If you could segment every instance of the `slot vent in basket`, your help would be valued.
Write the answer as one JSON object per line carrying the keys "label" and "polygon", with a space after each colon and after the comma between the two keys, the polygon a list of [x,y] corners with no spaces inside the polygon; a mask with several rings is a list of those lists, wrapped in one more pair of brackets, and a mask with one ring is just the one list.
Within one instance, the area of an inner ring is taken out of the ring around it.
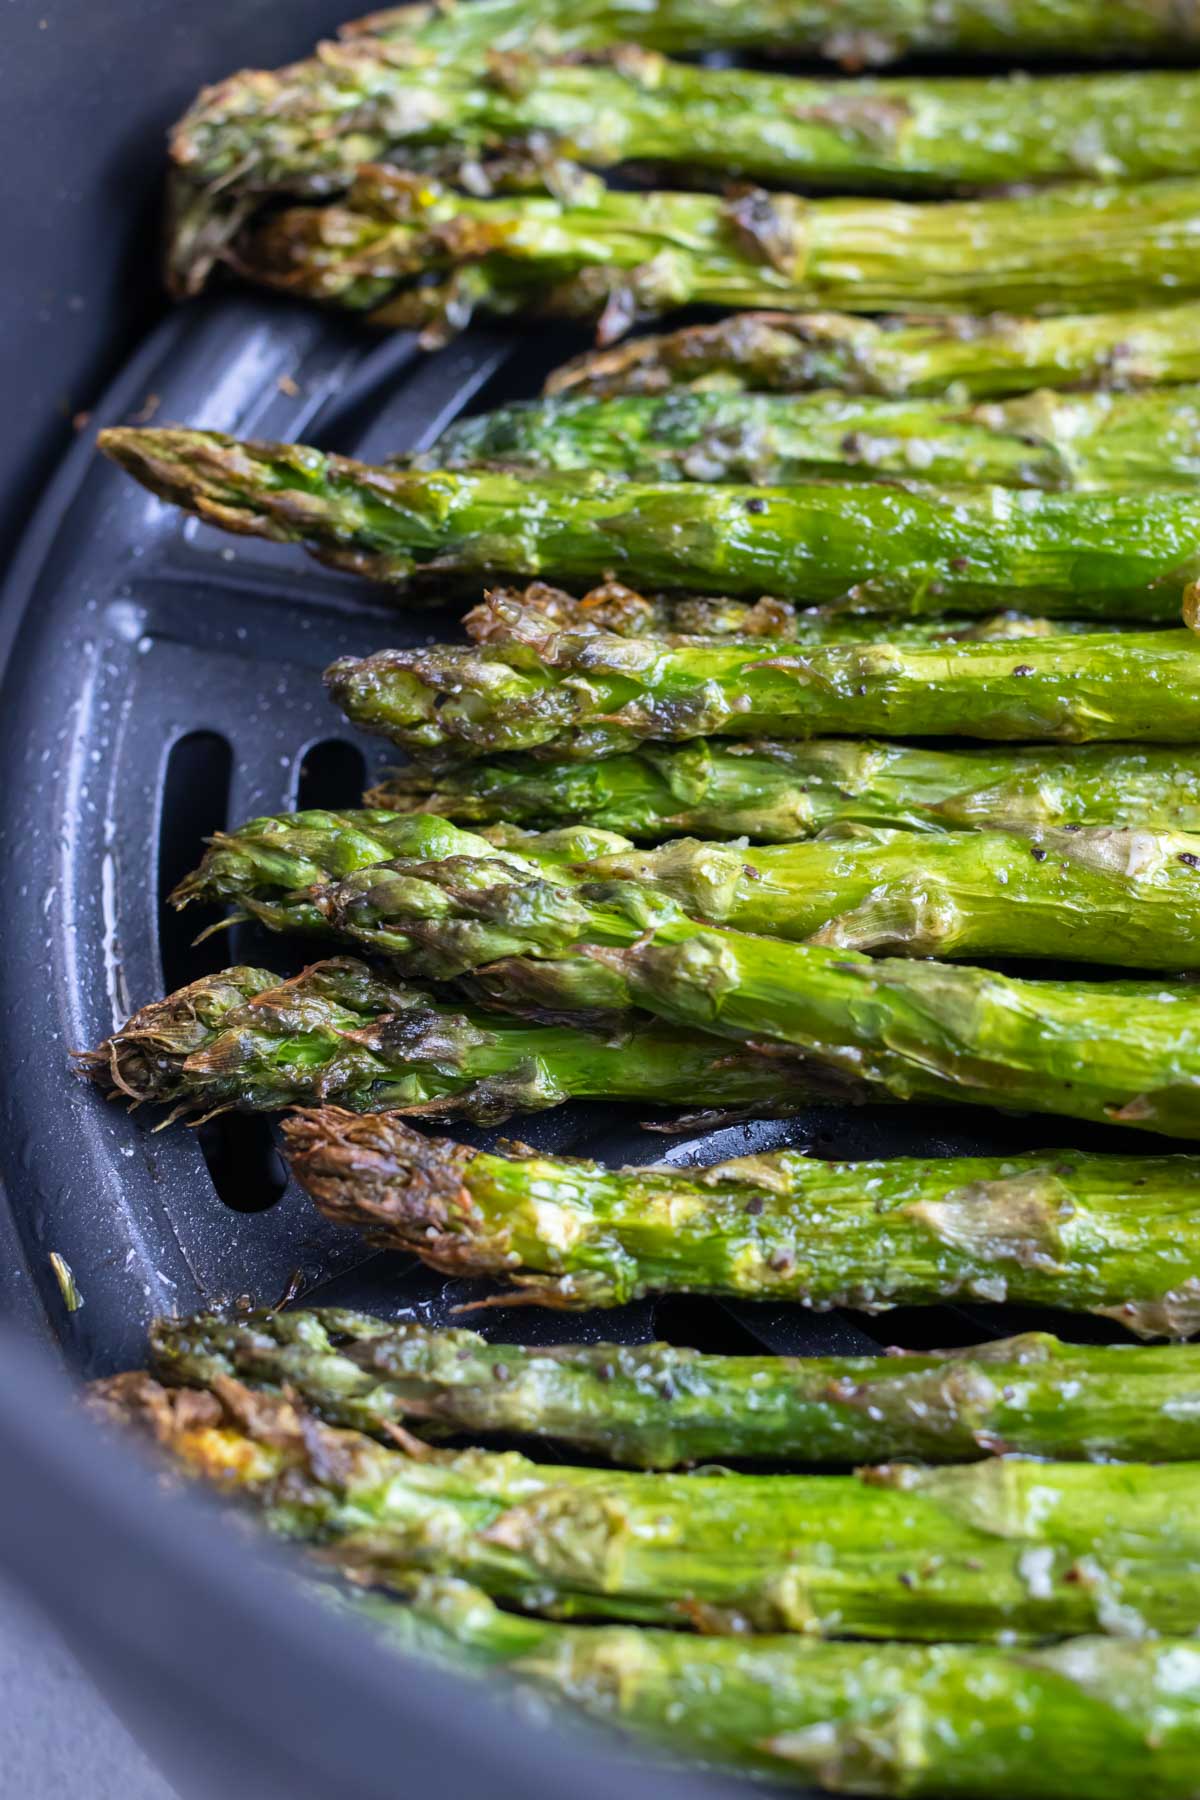
{"label": "slot vent in basket", "polygon": [[196,1132],[215,1191],[224,1204],[238,1213],[260,1213],[277,1203],[287,1186],[287,1171],[275,1143],[270,1123],[264,1115],[227,1113],[205,1122]]}
{"label": "slot vent in basket", "polygon": [[159,928],[163,991],[167,992],[223,967],[228,960],[225,933],[214,933],[198,944],[194,940],[218,916],[208,910],[193,907],[181,913],[165,903],[175,885],[196,865],[204,840],[227,825],[234,757],[229,741],[214,731],[194,731],[179,739],[169,751],[161,795],[158,855]]}
{"label": "slot vent in basket", "polygon": [[365,757],[357,746],[340,739],[329,739],[315,744],[305,752],[299,772],[297,799],[298,810],[352,808],[360,805],[367,778]]}

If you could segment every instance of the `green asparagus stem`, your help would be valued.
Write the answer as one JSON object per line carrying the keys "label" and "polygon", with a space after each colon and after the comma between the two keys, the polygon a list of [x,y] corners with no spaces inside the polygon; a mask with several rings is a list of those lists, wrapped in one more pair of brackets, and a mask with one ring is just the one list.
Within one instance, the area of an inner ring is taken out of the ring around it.
{"label": "green asparagus stem", "polygon": [[735,1458],[854,1464],[900,1457],[942,1464],[1016,1452],[1069,1460],[1186,1461],[1200,1458],[1200,1346],[1076,1346],[1039,1332],[959,1351],[844,1357],[713,1356],[671,1346],[598,1344],[531,1349],[493,1344],[469,1331],[390,1322],[360,1313],[325,1310],[262,1313],[229,1321],[216,1314],[155,1321],[151,1335],[154,1373],[167,1384],[207,1387],[226,1377],[293,1394],[326,1421],[388,1440],[393,1427],[415,1424],[424,1436],[497,1433],[544,1436],[584,1452],[646,1469]]}
{"label": "green asparagus stem", "polygon": [[714,322],[636,339],[576,357],[554,371],[545,384],[546,394],[659,394],[679,386],[793,392],[830,388],[894,398],[952,395],[963,400],[1002,397],[1048,386],[1122,389],[1200,380],[1200,305],[1188,304],[1050,319],[1005,316],[867,319],[841,314],[736,313]]}
{"label": "green asparagus stem", "polygon": [[[630,637],[653,636],[670,641],[699,637],[717,637],[754,643],[764,639],[807,644],[877,642],[886,635],[888,642],[923,644],[1087,634],[1097,631],[1095,619],[1050,619],[1009,610],[990,615],[889,620],[885,626],[876,616],[850,613],[832,606],[802,608],[766,594],[753,603],[722,596],[641,594],[620,581],[607,580],[578,598],[541,580],[520,588],[493,588],[485,602],[469,610],[462,623],[474,642],[508,642],[524,634],[510,623],[532,611],[551,621],[558,630],[603,630]],[[1183,610],[1187,619],[1190,589],[1184,593]]]}
{"label": "green asparagus stem", "polygon": [[505,1296],[572,1310],[615,1305],[651,1292],[714,1293],[793,1302],[820,1311],[843,1305],[871,1312],[965,1295],[977,1300],[1054,1306],[1109,1316],[1140,1336],[1186,1337],[1200,1326],[1200,1158],[1051,1152],[1038,1156],[823,1163],[791,1150],[736,1159],[707,1169],[648,1167],[609,1170],[596,1163],[549,1157],[515,1147],[503,1156],[420,1134],[390,1115],[358,1115],[324,1107],[285,1120],[285,1144],[293,1171],[323,1213],[384,1247],[404,1249],[454,1276],[492,1276],[506,1283]]}
{"label": "green asparagus stem", "polygon": [[728,198],[690,192],[609,190],[593,179],[565,200],[535,196],[478,199],[444,190],[431,179],[377,165],[360,170],[349,196],[335,204],[284,209],[243,232],[230,255],[242,274],[286,291],[360,310],[373,309],[380,325],[429,327],[435,338],[464,324],[474,310],[600,319],[601,343],[620,337],[632,322],[697,302],[732,308],[772,306],[786,310],[1079,313],[1195,298],[1200,288],[1194,245],[1200,221],[1200,180],[1185,177],[1123,186],[1067,185],[1017,197],[929,203],[843,198],[815,200],[757,189]]}
{"label": "green asparagus stem", "polygon": [[1092,1637],[1019,1652],[974,1646],[833,1644],[801,1638],[696,1637],[661,1630],[561,1625],[514,1616],[463,1583],[428,1581],[408,1607],[374,1594],[355,1599],[354,1610],[396,1647],[472,1669],[499,1669],[696,1762],[828,1790],[943,1800],[1127,1800],[1132,1792],[1152,1800],[1192,1800],[1200,1741],[1200,1653],[1189,1640],[1130,1643]]}
{"label": "green asparagus stem", "polygon": [[802,738],[830,733],[1048,740],[1194,742],[1200,735],[1200,641],[1188,630],[924,646],[890,643],[768,647],[713,641],[675,644],[601,634],[555,633],[532,615],[522,638],[468,648],[446,645],[382,651],[363,659],[343,658],[325,673],[332,697],[355,725],[413,749],[457,756],[530,749],[585,761],[637,748],[643,741],[707,736]]}
{"label": "green asparagus stem", "polygon": [[427,53],[462,56],[500,49],[547,47],[560,51],[593,49],[633,40],[667,52],[730,48],[818,52],[853,67],[885,62],[908,52],[949,51],[992,54],[1110,57],[1178,51],[1200,40],[1200,14],[1190,0],[1006,0],[1000,5],[972,0],[906,0],[899,6],[888,0],[747,0],[738,5],[713,6],[710,0],[657,0],[651,9],[638,0],[483,0],[483,5],[408,4],[378,12],[343,29],[350,36],[371,34],[409,42]]}
{"label": "green asparagus stem", "polygon": [[294,833],[312,848],[303,872],[340,860],[347,841],[365,858],[371,839],[349,813],[318,815],[322,829],[281,818],[252,821],[242,832],[222,837],[177,892],[177,901],[226,898],[273,929],[304,932],[312,919],[352,942],[402,958],[409,972],[445,979],[507,954],[563,952],[595,930],[601,942],[632,942],[663,898],[694,919],[787,940],[899,955],[958,957],[1051,957],[1137,968],[1200,972],[1200,835],[1109,827],[1061,831],[1034,827],[1028,836],[988,831],[933,836],[865,829],[853,838],[753,847],[681,839],[661,849],[638,849],[617,834],[596,832],[506,833],[502,847],[457,830],[458,847],[429,860],[389,857],[385,839],[402,835],[398,829],[376,834],[376,856],[339,881],[297,890],[279,886],[286,867],[275,847]]}
{"label": "green asparagus stem", "polygon": [[97,1403],[118,1421],[149,1433],[190,1472],[256,1505],[275,1531],[324,1544],[324,1558],[366,1580],[407,1585],[419,1571],[463,1576],[528,1612],[698,1626],[708,1630],[795,1631],[814,1635],[1006,1641],[1099,1630],[1127,1636],[1193,1632],[1200,1623],[1200,1471],[1195,1464],[1103,1465],[998,1460],[937,1470],[890,1464],[855,1475],[653,1474],[539,1465],[514,1454],[407,1452],[320,1423],[287,1400],[222,1382],[218,1394],[166,1389],[136,1373],[98,1384]]}
{"label": "green asparagus stem", "polygon": [[680,1105],[739,1114],[786,1114],[818,1099],[863,1097],[853,1079],[810,1073],[804,1062],[749,1050],[734,1052],[699,1033],[643,1025],[601,1034],[564,1025],[528,1026],[468,1008],[451,1008],[346,958],[317,963],[289,982],[267,971],[238,966],[199,980],[164,1000],[144,1007],[104,1044],[78,1058],[79,1066],[109,1097],[168,1105],[173,1117],[207,1117],[228,1109],[273,1110],[306,1101],[499,1123],[516,1112],[543,1109],[576,1097],[634,1099],[646,1105]]}
{"label": "green asparagus stem", "polygon": [[904,614],[994,611],[1013,604],[1054,614],[1177,621],[1183,588],[1200,573],[1200,492],[1017,493],[998,487],[947,489],[851,482],[772,488],[623,482],[603,475],[377,469],[300,445],[242,443],[215,433],[123,427],[100,433],[100,448],[152,491],[226,530],[302,544],[324,562],[382,581],[404,581],[423,568],[443,582],[448,573],[542,575],[589,583],[626,571],[652,586],[757,598],[766,592],[805,602],[849,601],[855,610]]}
{"label": "green asparagus stem", "polygon": [[988,402],[957,413],[944,401],[870,400],[829,392],[809,396],[675,392],[663,399],[636,395],[597,400],[586,397],[520,403],[459,422],[408,466],[422,468],[496,466],[551,470],[595,469],[639,481],[739,482],[781,486],[818,477],[882,479],[915,475],[942,484],[991,484],[1016,488],[1081,489],[1194,482],[1200,471],[1200,386],[1184,386],[1134,394],[1067,394],[1045,390],[1006,402]]}
{"label": "green asparagus stem", "polygon": [[472,825],[512,824],[543,829],[571,820],[653,841],[683,833],[713,839],[739,835],[776,844],[859,826],[934,832],[997,828],[1012,831],[1132,824],[1154,829],[1200,830],[1200,770],[1175,750],[1099,745],[1071,749],[935,750],[848,740],[747,744],[700,739],[677,746],[656,746],[593,762],[547,761],[520,755],[435,771],[413,764],[395,771],[366,797],[369,805],[401,812],[421,810]]}
{"label": "green asparagus stem", "polygon": [[1200,75],[1183,71],[1019,78],[833,82],[669,62],[655,52],[626,45],[613,55],[581,61],[516,54],[431,62],[413,43],[368,38],[322,46],[316,56],[274,73],[258,71],[207,90],[171,134],[172,159],[194,184],[230,199],[278,194],[324,196],[350,188],[359,166],[445,150],[473,165],[489,157],[570,158],[600,169],[631,161],[705,171],[723,183],[735,174],[773,184],[938,192],[1085,177],[1110,181],[1195,173],[1187,126],[1200,101]]}
{"label": "green asparagus stem", "polygon": [[1200,1137],[1200,996],[1185,983],[1017,981],[980,969],[895,958],[880,962],[813,944],[800,945],[697,925],[642,897],[632,910],[658,922],[633,943],[603,942],[610,921],[630,896],[625,887],[595,926],[585,955],[545,961],[527,953],[498,963],[475,980],[478,990],[507,1008],[558,1017],[585,1002],[596,1009],[638,1006],[677,1025],[712,1030],[743,1042],[785,1044],[820,1068],[839,1070],[898,1098],[968,1101],[1124,1125],[1183,1138]]}
{"label": "green asparagus stem", "polygon": [[506,1010],[550,1019],[642,1009],[681,1027],[711,1031],[752,1046],[787,1045],[813,1072],[826,1071],[892,1099],[972,1101],[1099,1122],[1114,1122],[1185,1138],[1200,1137],[1200,988],[1149,980],[1106,983],[1011,979],[979,968],[901,958],[879,960],[819,943],[796,943],[698,924],[664,894],[632,881],[562,883],[523,873],[503,860],[458,858],[451,863],[382,865],[317,894],[336,930],[400,960],[407,970],[449,976],[476,969],[476,989]]}
{"label": "green asparagus stem", "polygon": [[[350,185],[358,164],[450,153],[478,183],[485,178],[478,159],[498,150],[500,174],[571,155],[601,167],[632,158],[771,180],[938,187],[1089,175],[1109,179],[1192,171],[1185,145],[1197,78],[1181,73],[980,81],[836,84],[665,63],[653,52],[728,43],[779,49],[792,39],[851,64],[885,61],[908,41],[909,31],[876,2],[861,9],[867,28],[826,7],[781,19],[779,7],[725,7],[563,6],[543,7],[540,18],[501,0],[470,22],[459,8],[449,24],[444,8],[406,9],[397,32],[358,34],[279,71],[249,70],[204,90],[172,133],[172,230],[168,276],[177,293],[195,292],[257,202],[270,193],[323,195]],[[1126,6],[1127,22],[1114,25],[1094,0],[1076,7],[1102,42],[1151,48],[1200,36],[1200,30]],[[963,34],[994,48],[1011,34],[975,6]],[[1084,42],[1054,25],[1049,40],[1077,57]],[[1015,43],[1036,50],[1052,9],[1045,5],[1027,44],[1020,30]],[[957,43],[953,25],[933,27],[930,41]],[[916,43],[931,32],[927,21],[914,21]]]}

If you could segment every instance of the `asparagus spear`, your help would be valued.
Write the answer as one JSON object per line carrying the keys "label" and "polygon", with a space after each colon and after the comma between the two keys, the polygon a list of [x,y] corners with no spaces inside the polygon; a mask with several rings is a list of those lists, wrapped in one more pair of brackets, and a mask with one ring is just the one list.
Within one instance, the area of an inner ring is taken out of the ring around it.
{"label": "asparagus spear", "polygon": [[[754,642],[764,639],[813,644],[879,641],[885,630],[879,619],[829,606],[801,608],[767,594],[752,603],[724,596],[642,594],[619,581],[608,579],[578,598],[546,582],[536,581],[523,588],[493,588],[486,602],[469,610],[463,621],[468,635],[478,642],[510,642],[515,634],[510,621],[532,611],[552,621],[557,629],[598,629],[632,637],[651,635],[662,638],[717,637]],[[1095,619],[1049,619],[1009,610],[990,615],[889,620],[885,631],[889,641],[921,644],[1095,633]]]}
{"label": "asparagus spear", "polygon": [[510,1009],[557,1017],[585,1001],[597,1010],[637,1005],[677,1025],[708,1029],[744,1042],[786,1044],[816,1065],[854,1075],[895,1098],[970,1101],[1136,1127],[1186,1139],[1200,1135],[1200,1015],[1194,990],[1145,980],[1105,984],[1012,980],[975,968],[901,959],[878,961],[820,946],[791,944],[666,918],[659,902],[658,923],[633,944],[591,944],[585,956],[546,961],[528,955],[503,961],[476,978],[477,990]]}
{"label": "asparagus spear", "polygon": [[689,192],[608,190],[596,180],[582,185],[566,200],[532,195],[483,200],[443,190],[431,179],[377,165],[361,170],[348,197],[329,206],[288,208],[245,230],[230,255],[243,274],[286,291],[360,310],[374,309],[380,325],[429,327],[435,337],[464,324],[476,307],[503,314],[518,312],[600,319],[599,341],[613,341],[632,323],[695,302],[727,307],[774,306],[793,313],[830,307],[863,314],[893,310],[1062,313],[1098,312],[1197,296],[1200,280],[1193,251],[1200,214],[1200,181],[1184,177],[1125,186],[1073,184],[1013,197],[929,203],[860,199],[819,199],[754,189],[728,198]]}
{"label": "asparagus spear", "polygon": [[285,1144],[293,1171],[323,1213],[385,1247],[411,1251],[440,1271],[504,1279],[509,1296],[568,1310],[614,1305],[650,1292],[718,1293],[794,1302],[819,1311],[845,1305],[872,1312],[959,1297],[1062,1307],[1112,1317],[1140,1336],[1188,1336],[1200,1323],[1200,1286],[1195,1273],[1200,1234],[1200,1158],[1050,1152],[1042,1155],[825,1163],[791,1150],[740,1158],[709,1168],[644,1167],[610,1170],[596,1163],[548,1157],[514,1146],[503,1156],[420,1134],[390,1115],[358,1115],[323,1107],[285,1120]]}
{"label": "asparagus spear", "polygon": [[318,55],[274,73],[256,72],[207,91],[171,134],[172,158],[194,183],[230,198],[273,194],[326,196],[350,188],[360,165],[446,150],[474,165],[491,155],[574,159],[600,169],[631,161],[704,171],[723,181],[735,173],[771,184],[943,192],[965,188],[1085,177],[1110,181],[1195,173],[1186,126],[1200,101],[1200,76],[1186,71],[1013,78],[833,82],[669,62],[655,52],[630,46],[589,60],[513,55],[432,60],[411,43],[368,39],[321,47]]}
{"label": "asparagus spear", "polygon": [[713,6],[710,0],[658,0],[649,10],[642,0],[497,0],[447,7],[435,0],[433,4],[407,4],[377,12],[342,30],[353,37],[368,34],[403,40],[429,53],[465,55],[535,45],[567,50],[593,49],[634,40],[666,52],[729,48],[818,52],[851,66],[885,62],[912,50],[1104,57],[1177,51],[1200,39],[1200,16],[1191,0],[1007,0],[1000,4],[961,0],[906,0],[902,8],[887,0],[746,0],[735,6]]}
{"label": "asparagus spear", "polygon": [[937,1469],[889,1464],[856,1476],[672,1475],[539,1465],[511,1453],[404,1451],[320,1423],[287,1400],[222,1382],[217,1393],[164,1389],[143,1374],[98,1383],[97,1403],[117,1420],[149,1433],[191,1473],[257,1505],[274,1530],[325,1544],[324,1557],[364,1579],[405,1584],[420,1570],[464,1576],[527,1611],[696,1626],[712,1630],[796,1631],[815,1635],[1009,1641],[1099,1629],[1128,1636],[1193,1632],[1200,1621],[1200,1472],[1194,1464],[1116,1465],[997,1461]]}
{"label": "asparagus spear", "polygon": [[154,1372],[166,1384],[209,1387],[226,1377],[293,1394],[326,1421],[388,1440],[393,1427],[414,1422],[425,1435],[534,1434],[637,1468],[660,1468],[732,1457],[852,1464],[899,1457],[941,1464],[1015,1452],[1073,1460],[1193,1460],[1200,1457],[1200,1346],[1078,1346],[1039,1331],[961,1351],[850,1357],[712,1356],[663,1344],[628,1346],[605,1343],[532,1349],[490,1342],[464,1329],[440,1330],[329,1308],[302,1312],[263,1312],[229,1321],[216,1314],[156,1321],[151,1332]]}
{"label": "asparagus spear", "polygon": [[786,1044],[816,1071],[826,1069],[894,1099],[974,1101],[1101,1122],[1112,1121],[1185,1138],[1200,1136],[1200,990],[1148,980],[1107,983],[1011,979],[978,968],[900,958],[882,960],[816,943],[799,944],[695,923],[667,896],[631,881],[561,884],[486,860],[456,859],[454,866],[405,864],[370,870],[320,894],[334,928],[402,960],[406,967],[446,976],[476,968],[475,989],[505,1009],[551,1019],[640,1008],[679,1026],[710,1030],[750,1045]]}
{"label": "asparagus spear", "polygon": [[499,1668],[612,1724],[626,1726],[691,1760],[832,1791],[953,1800],[1126,1800],[1131,1792],[1156,1800],[1192,1800],[1200,1744],[1200,1653],[1191,1641],[1121,1642],[1097,1637],[1019,1651],[960,1645],[843,1644],[797,1638],[696,1637],[670,1631],[546,1623],[499,1610],[481,1593],[459,1582],[422,1583],[412,1607],[373,1594],[357,1598],[354,1610],[399,1648],[470,1668]]}
{"label": "asparagus spear", "polygon": [[787,392],[832,388],[895,398],[952,395],[964,399],[1002,397],[1046,386],[1125,389],[1200,379],[1200,304],[1044,319],[1006,316],[865,319],[842,314],[735,313],[714,322],[632,340],[571,359],[547,378],[545,393],[601,396],[628,393],[657,394],[682,385]]}
{"label": "asparagus spear", "polygon": [[[1200,972],[1200,835],[1113,827],[1060,831],[1034,827],[1028,836],[981,830],[933,837],[873,829],[852,838],[752,847],[685,839],[647,851],[612,833],[507,834],[499,855],[491,842],[459,831],[460,848],[427,862],[415,857],[390,859],[379,837],[376,857],[342,880],[298,890],[281,887],[277,843],[287,843],[291,823],[285,814],[222,837],[176,893],[178,905],[195,898],[234,900],[242,913],[283,932],[306,931],[313,919],[357,944],[402,957],[409,972],[445,979],[503,955],[560,953],[594,932],[600,942],[631,943],[663,898],[692,918],[778,938],[902,956],[1053,957],[1139,968]],[[339,859],[343,842],[369,843],[350,813],[321,815],[322,831],[302,823],[297,834],[312,844],[305,870]]]}
{"label": "asparagus spear", "polygon": [[394,772],[367,796],[369,805],[403,811],[420,809],[469,824],[547,827],[573,819],[649,841],[684,833],[713,839],[738,835],[778,843],[863,825],[923,831],[1092,827],[1130,822],[1151,829],[1200,830],[1200,772],[1174,750],[1115,745],[943,751],[849,740],[746,744],[699,739],[676,746],[655,746],[597,761],[544,761],[522,754],[438,771],[411,764]]}
{"label": "asparagus spear", "polygon": [[423,468],[496,466],[551,470],[597,469],[637,481],[735,482],[783,485],[819,477],[885,479],[914,474],[941,484],[993,484],[1016,488],[1081,489],[1194,482],[1200,470],[1200,386],[1182,386],[1135,394],[1068,394],[1044,390],[1006,402],[993,401],[955,412],[946,402],[865,399],[829,392],[809,396],[675,392],[663,399],[637,395],[600,399],[571,397],[520,403],[461,421],[408,466]]}
{"label": "asparagus spear", "polygon": [[573,1097],[618,1098],[755,1115],[784,1114],[820,1098],[861,1098],[854,1078],[810,1072],[804,1063],[748,1049],[736,1052],[690,1029],[682,1033],[643,1024],[602,1034],[565,1025],[524,1025],[469,1008],[449,1007],[347,959],[321,961],[285,983],[269,971],[237,967],[203,978],[140,1011],[94,1051],[80,1055],[78,1065],[109,1097],[168,1105],[172,1116],[206,1117],[234,1107],[270,1111],[305,1101],[336,1100],[340,1105],[497,1123],[517,1112],[551,1107]]}
{"label": "asparagus spear", "polygon": [[435,573],[546,575],[588,583],[628,570],[653,586],[751,597],[769,593],[807,602],[852,600],[856,610],[907,613],[995,611],[1008,605],[1156,622],[1178,619],[1182,590],[1200,571],[1200,497],[1195,493],[1017,493],[998,487],[948,489],[847,482],[777,488],[625,483],[603,475],[377,469],[300,445],[241,443],[217,433],[120,427],[100,433],[100,448],[152,491],[226,530],[303,544],[323,561],[378,580],[403,581],[422,568]]}
{"label": "asparagus spear", "polygon": [[[249,70],[204,90],[172,133],[172,230],[168,277],[178,293],[195,292],[254,206],[271,193],[327,195],[350,185],[359,164],[442,155],[481,182],[480,158],[499,151],[498,174],[538,174],[551,159],[572,156],[601,167],[632,158],[725,175],[735,170],[771,181],[941,188],[1089,175],[1109,179],[1192,172],[1186,145],[1198,78],[1183,71],[1075,77],[839,84],[667,63],[651,49],[633,50],[632,40],[668,49],[731,41],[780,45],[778,6],[740,24],[744,9],[622,7],[545,9],[539,20],[505,0],[483,8],[485,33],[429,15],[385,36],[360,34],[278,71]],[[841,59],[887,61],[891,34],[862,33],[823,10],[794,21],[801,44],[823,43]],[[579,49],[611,54],[578,61]]]}
{"label": "asparagus spear", "polygon": [[524,641],[384,650],[364,659],[342,658],[325,673],[332,697],[354,724],[412,749],[458,755],[536,749],[585,761],[635,748],[646,740],[718,736],[800,738],[828,733],[971,737],[998,740],[1194,742],[1200,734],[1200,644],[1190,630],[1138,633],[928,646],[892,644],[754,647],[716,641],[671,645],[602,634],[555,633],[531,616]]}

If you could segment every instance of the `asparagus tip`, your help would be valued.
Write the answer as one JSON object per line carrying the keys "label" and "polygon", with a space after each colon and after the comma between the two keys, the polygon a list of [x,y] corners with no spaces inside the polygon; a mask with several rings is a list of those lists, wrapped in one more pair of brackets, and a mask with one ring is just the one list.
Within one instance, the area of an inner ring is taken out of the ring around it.
{"label": "asparagus tip", "polygon": [[450,1139],[426,1136],[392,1115],[357,1114],[332,1106],[297,1110],[282,1122],[284,1149],[293,1173],[325,1216],[335,1223],[352,1225],[381,1246],[416,1250],[436,1266],[454,1273],[462,1255],[462,1234],[475,1209],[460,1173],[477,1152]]}

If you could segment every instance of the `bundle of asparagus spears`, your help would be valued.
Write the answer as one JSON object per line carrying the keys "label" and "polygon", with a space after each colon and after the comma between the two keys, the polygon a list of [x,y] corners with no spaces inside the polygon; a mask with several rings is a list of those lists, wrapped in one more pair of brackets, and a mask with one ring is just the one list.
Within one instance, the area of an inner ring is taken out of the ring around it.
{"label": "bundle of asparagus spears", "polygon": [[[143,1006],[79,1064],[109,1097],[195,1121],[232,1108],[285,1112],[281,1145],[300,1188],[332,1223],[462,1281],[469,1304],[603,1310],[641,1296],[703,1294],[823,1310],[1018,1303],[1160,1342],[1077,1344],[1038,1331],[953,1352],[787,1359],[591,1341],[542,1349],[325,1307],[155,1321],[149,1371],[98,1384],[95,1406],[319,1556],[340,1598],[384,1639],[472,1669],[498,1667],[708,1762],[834,1788],[902,1795],[1192,1799],[1200,1734],[1199,1490],[1200,1290],[1200,516],[1200,165],[1191,147],[1200,11],[1191,1],[880,0],[480,0],[381,12],[286,70],[241,74],[202,94],[172,135],[171,285],[195,292],[215,268],[443,339],[477,311],[596,319],[599,346],[551,373],[542,396],[454,424],[430,450],[384,464],[171,426],[109,429],[100,447],[147,488],[213,526],[294,544],[414,605],[467,597],[466,641],[377,650],[326,671],[346,720],[408,754],[357,806],[256,818],[214,838],[170,898],[312,943],[320,958],[294,977],[238,964]],[[633,1101],[667,1130],[867,1102],[988,1105],[1010,1114],[1011,1154],[830,1162],[787,1149],[712,1164],[621,1167],[429,1135],[432,1120],[490,1125],[577,1099]],[[914,50],[1034,62],[1063,53],[1165,65],[1068,74],[860,75]],[[675,56],[786,47],[842,64],[837,79],[705,66]],[[692,302],[749,310],[613,345],[633,324]],[[1028,1152],[1020,1116],[1069,1119],[1076,1149]],[[1142,1149],[1106,1149],[1095,1126],[1141,1131]]]}

